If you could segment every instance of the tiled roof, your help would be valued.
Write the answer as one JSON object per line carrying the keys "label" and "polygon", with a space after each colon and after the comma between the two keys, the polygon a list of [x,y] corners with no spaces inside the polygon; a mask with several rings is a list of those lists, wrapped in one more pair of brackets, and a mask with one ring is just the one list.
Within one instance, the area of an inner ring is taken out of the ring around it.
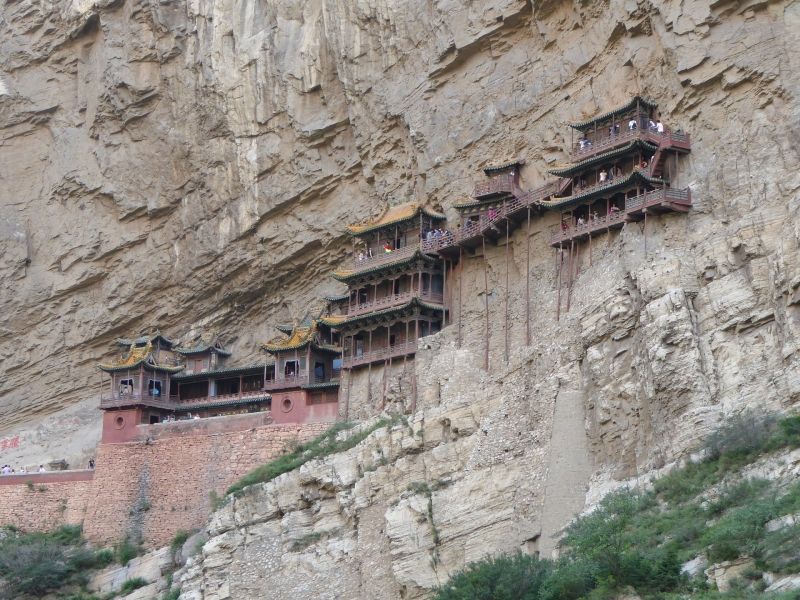
{"label": "tiled roof", "polygon": [[348,232],[352,235],[361,235],[386,227],[398,224],[415,218],[421,213],[431,218],[439,220],[445,220],[445,216],[427,207],[422,207],[418,202],[412,202],[389,208],[381,217],[375,220],[347,226]]}
{"label": "tiled roof", "polygon": [[636,107],[637,102],[645,108],[653,109],[657,108],[657,104],[640,96],[634,96],[628,103],[624,105],[607,112],[591,118],[587,120],[570,124],[570,127],[581,131],[585,131],[593,126],[595,122],[600,122],[625,113]]}
{"label": "tiled roof", "polygon": [[225,375],[237,375],[249,372],[263,371],[265,365],[275,364],[273,360],[260,363],[248,365],[227,367],[199,372],[183,373],[172,378],[176,380],[184,380],[194,378],[205,379]]}
{"label": "tiled roof", "polygon": [[415,252],[405,257],[401,257],[394,261],[380,262],[371,266],[368,265],[360,269],[338,269],[331,274],[333,278],[339,281],[347,282],[357,277],[372,273],[376,273],[396,267],[405,265],[421,258],[430,260],[430,258],[418,248]]}
{"label": "tiled roof", "polygon": [[179,347],[174,349],[174,351],[180,354],[185,355],[204,353],[210,351],[226,357],[231,355],[232,353],[224,349],[217,343],[201,344],[203,343],[190,347]]}
{"label": "tiled roof", "polygon": [[545,208],[564,208],[587,200],[604,197],[623,188],[629,184],[636,180],[655,186],[665,185],[666,181],[662,179],[649,177],[637,169],[624,178],[611,180],[608,185],[586,191],[586,192],[566,197],[555,197],[550,201],[545,200],[541,201],[541,205]]}
{"label": "tiled roof", "polygon": [[325,300],[331,302],[341,302],[349,299],[349,293],[344,293],[339,295],[327,295],[322,298]]}
{"label": "tiled roof", "polygon": [[304,327],[300,326],[294,327],[288,337],[282,338],[276,338],[262,345],[268,352],[274,352],[299,349],[304,347],[314,339],[314,335],[316,331],[316,323],[313,323],[309,326]]}
{"label": "tiled roof", "polygon": [[304,348],[310,343],[314,349],[330,352],[338,353],[342,350],[338,347],[322,343],[316,341],[319,324],[322,320],[312,320],[300,325],[294,327],[287,337],[276,338],[262,345],[262,348],[268,352],[273,353]]}
{"label": "tiled roof", "polygon": [[502,197],[494,197],[481,200],[478,199],[454,204],[454,208],[461,210],[480,207],[486,207],[494,205],[501,206],[504,201]]}
{"label": "tiled roof", "polygon": [[109,363],[100,363],[99,368],[106,372],[115,372],[139,368],[141,366],[150,371],[159,371],[171,373],[176,373],[184,368],[180,365],[161,365],[156,363],[152,358],[152,342],[148,341],[142,346],[138,346],[132,341],[127,355],[120,361]]}
{"label": "tiled roof", "polygon": [[627,154],[633,150],[640,149],[646,150],[654,153],[658,150],[658,146],[650,142],[642,140],[634,140],[619,148],[593,156],[582,161],[565,165],[560,167],[548,170],[548,173],[562,177],[569,177],[578,173],[583,170],[602,163]]}
{"label": "tiled roof", "polygon": [[176,413],[211,409],[260,403],[266,401],[271,400],[271,396],[268,392],[263,394],[252,395],[236,400],[221,401],[216,403],[212,402],[205,402],[194,405],[188,404],[182,407],[179,405],[173,409]]}
{"label": "tiled roof", "polygon": [[418,306],[432,310],[439,311],[445,310],[443,305],[429,303],[422,300],[420,298],[414,297],[406,303],[381,310],[354,316],[335,321],[329,321],[329,317],[322,317],[320,320],[332,327],[339,328],[347,326],[378,317],[399,313],[409,308]]}
{"label": "tiled roof", "polygon": [[512,159],[503,162],[495,163],[491,163],[483,168],[484,173],[489,174],[491,173],[508,169],[512,167],[519,167],[524,165],[525,161],[522,159]]}
{"label": "tiled roof", "polygon": [[153,343],[160,339],[166,345],[170,347],[174,345],[174,341],[164,336],[157,330],[152,336],[142,336],[130,339],[126,338],[118,338],[114,341],[119,345],[126,346],[136,345],[139,346],[147,344],[148,342]]}
{"label": "tiled roof", "polygon": [[330,388],[339,387],[339,380],[332,380],[323,382],[304,385],[301,386],[302,389],[312,390],[319,389],[325,389]]}

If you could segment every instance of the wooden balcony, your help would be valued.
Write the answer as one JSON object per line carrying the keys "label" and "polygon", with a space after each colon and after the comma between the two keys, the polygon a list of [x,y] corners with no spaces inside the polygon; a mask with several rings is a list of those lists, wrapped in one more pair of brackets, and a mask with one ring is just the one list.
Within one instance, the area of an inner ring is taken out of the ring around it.
{"label": "wooden balcony", "polygon": [[180,410],[202,409],[206,406],[234,405],[252,399],[256,399],[265,395],[264,390],[256,390],[237,393],[180,400],[177,395],[172,395],[168,398],[145,395],[131,394],[122,396],[109,394],[101,396],[100,407],[104,409],[117,408],[139,404],[150,407],[173,411]]}
{"label": "wooden balcony", "polygon": [[125,394],[113,393],[103,393],[101,396],[100,409],[118,408],[135,405],[143,405],[156,408],[161,408],[171,410],[176,406],[178,399],[177,395],[172,395],[168,398],[160,396],[152,396],[146,393],[142,394],[136,393]]}
{"label": "wooden balcony", "polygon": [[285,376],[274,379],[268,379],[264,387],[266,391],[289,389],[324,383],[337,383],[339,379],[340,370],[335,368],[330,376],[325,376],[321,377],[312,373],[310,374],[306,371],[302,371],[293,376]]}
{"label": "wooden balcony", "polygon": [[638,139],[656,144],[660,147],[682,151],[689,151],[691,147],[690,135],[667,130],[662,134],[647,128],[639,128],[629,131],[626,124],[625,129],[614,135],[608,135],[599,139],[590,145],[583,148],[577,142],[573,147],[570,157],[572,162],[579,162],[601,153],[607,152],[613,149]]}
{"label": "wooden balcony", "polygon": [[587,238],[591,235],[604,232],[614,228],[619,228],[626,222],[640,220],[644,215],[645,210],[656,212],[687,212],[691,206],[691,193],[689,188],[681,189],[661,188],[627,199],[624,210],[619,210],[597,218],[591,218],[581,223],[576,223],[565,227],[557,225],[551,230],[551,246],[558,246],[566,242]]}
{"label": "wooden balcony", "polygon": [[516,184],[516,177],[509,173],[505,173],[491,177],[476,184],[472,195],[477,199],[481,199],[508,194],[511,195],[521,192]]}
{"label": "wooden balcony", "polygon": [[398,294],[394,294],[371,301],[357,304],[349,307],[347,314],[350,316],[355,316],[370,313],[405,304],[415,297],[432,303],[439,304],[443,304],[443,295],[426,291],[421,292],[417,290],[414,290]]}
{"label": "wooden balcony", "polygon": [[417,340],[414,340],[367,352],[354,356],[344,356],[342,363],[343,368],[351,368],[376,362],[382,362],[391,358],[401,357],[413,354],[417,351]]}

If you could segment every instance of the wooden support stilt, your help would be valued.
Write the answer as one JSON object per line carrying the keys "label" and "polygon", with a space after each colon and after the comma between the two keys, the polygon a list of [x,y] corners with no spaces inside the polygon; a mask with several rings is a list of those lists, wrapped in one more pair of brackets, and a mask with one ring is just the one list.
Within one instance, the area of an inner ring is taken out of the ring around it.
{"label": "wooden support stilt", "polygon": [[526,344],[528,347],[531,343],[530,326],[530,225],[531,221],[530,206],[527,206],[527,222],[526,245],[526,325]]}
{"label": "wooden support stilt", "polygon": [[562,280],[563,262],[563,247],[560,241],[556,256],[557,258],[557,312],[556,316],[558,322],[560,319],[561,297]]}
{"label": "wooden support stilt", "polygon": [[570,243],[568,266],[567,288],[566,292],[567,296],[566,301],[566,312],[569,312],[570,308],[571,299],[572,277],[573,259],[574,245],[575,247],[574,238]]}
{"label": "wooden support stilt", "polygon": [[352,369],[347,369],[347,384],[345,401],[344,414],[344,419],[345,421],[349,420],[350,391],[352,387]]}
{"label": "wooden support stilt", "polygon": [[643,209],[644,217],[643,231],[644,243],[644,253],[646,256],[647,252],[647,216],[648,212],[646,207]]}
{"label": "wooden support stilt", "polygon": [[485,240],[485,236],[482,235],[483,262],[484,268],[484,277],[485,291],[484,295],[485,303],[485,329],[484,352],[484,367],[488,372],[489,358],[489,318],[488,295],[488,281],[486,249]]}
{"label": "wooden support stilt", "polygon": [[591,267],[592,263],[592,239],[591,232],[590,230],[588,234],[589,250],[589,264]]}
{"label": "wooden support stilt", "polygon": [[443,258],[442,262],[443,264],[443,288],[442,293],[443,299],[442,306],[443,304],[442,315],[442,329],[447,325],[447,312],[445,307],[449,304],[447,300],[447,260]]}
{"label": "wooden support stilt", "polygon": [[[367,402],[371,404],[371,366],[372,362],[371,360],[372,356],[369,356],[368,363],[368,378],[367,382],[368,386],[367,391]],[[367,352],[371,354],[372,348],[372,334],[374,330],[370,329],[368,339],[368,348]]]}
{"label": "wooden support stilt", "polygon": [[459,304],[458,313],[458,347],[460,348],[462,344],[462,290],[464,282],[463,265],[463,249],[459,245],[459,273],[458,296],[458,306]]}
{"label": "wooden support stilt", "polygon": [[508,362],[509,358],[509,304],[510,300],[509,277],[509,225],[509,221],[506,217],[506,235],[505,258],[506,275],[505,286],[505,293],[506,297],[505,302],[505,322],[504,326],[505,340],[505,361]]}

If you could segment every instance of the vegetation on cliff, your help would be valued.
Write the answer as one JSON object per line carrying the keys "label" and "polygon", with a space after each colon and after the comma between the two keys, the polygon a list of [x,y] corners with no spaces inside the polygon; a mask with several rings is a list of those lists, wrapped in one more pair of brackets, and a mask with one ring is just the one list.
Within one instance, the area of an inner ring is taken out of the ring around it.
{"label": "vegetation on cliff", "polygon": [[[800,524],[789,522],[784,526],[767,527],[768,522],[800,512],[800,483],[774,478],[749,477],[742,471],[757,460],[775,451],[800,447],[800,416],[778,420],[746,414],[730,421],[710,438],[703,449],[703,460],[676,470],[656,481],[651,491],[627,490],[608,495],[596,510],[575,520],[566,530],[561,546],[561,558],[555,562],[521,554],[492,558],[473,564],[438,590],[434,600],[530,600],[609,599],[632,589],[642,598],[781,598],[800,598],[800,591],[765,596],[762,572],[781,574],[800,572]],[[714,591],[702,576],[690,577],[680,567],[697,556],[711,564],[743,557],[753,559],[753,566],[725,593]]]}
{"label": "vegetation on cliff", "polygon": [[346,433],[353,429],[356,424],[352,422],[338,422],[326,431],[309,442],[298,444],[289,452],[270,462],[258,467],[228,488],[226,494],[234,494],[242,491],[245,487],[259,483],[265,483],[274,479],[280,475],[294,470],[300,467],[308,461],[351,449],[357,445],[375,431],[381,428],[394,423],[396,418],[391,419],[381,419],[368,426],[359,429],[352,433]]}
{"label": "vegetation on cliff", "polygon": [[26,595],[39,596],[51,590],[73,587],[82,588],[87,582],[86,571],[103,567],[113,562],[113,553],[108,550],[95,550],[87,546],[81,535],[81,527],[66,525],[51,532],[45,533],[25,533],[12,528],[0,529],[0,579],[5,582],[5,587],[0,586],[0,599],[11,598],[19,599]]}

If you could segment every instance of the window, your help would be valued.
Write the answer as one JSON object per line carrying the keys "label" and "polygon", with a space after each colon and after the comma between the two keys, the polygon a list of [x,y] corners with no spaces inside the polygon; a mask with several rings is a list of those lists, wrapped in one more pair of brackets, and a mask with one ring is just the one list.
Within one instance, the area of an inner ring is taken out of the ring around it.
{"label": "window", "polygon": [[134,381],[132,378],[120,380],[119,385],[118,391],[120,396],[125,396],[132,395],[134,390]]}
{"label": "window", "polygon": [[389,339],[389,345],[390,347],[394,347],[396,344],[396,335],[394,334],[390,334]]}
{"label": "window", "polygon": [[284,373],[285,377],[294,377],[298,375],[299,365],[297,360],[290,360],[285,363]]}
{"label": "window", "polygon": [[314,369],[314,376],[317,381],[323,381],[325,378],[325,366],[323,362],[315,362]]}
{"label": "window", "polygon": [[152,413],[149,417],[149,424],[151,425],[160,423],[159,422],[159,417],[156,415],[152,415]]}
{"label": "window", "polygon": [[161,386],[162,382],[159,380],[152,380],[152,379],[148,381],[148,395],[152,397],[161,397]]}

